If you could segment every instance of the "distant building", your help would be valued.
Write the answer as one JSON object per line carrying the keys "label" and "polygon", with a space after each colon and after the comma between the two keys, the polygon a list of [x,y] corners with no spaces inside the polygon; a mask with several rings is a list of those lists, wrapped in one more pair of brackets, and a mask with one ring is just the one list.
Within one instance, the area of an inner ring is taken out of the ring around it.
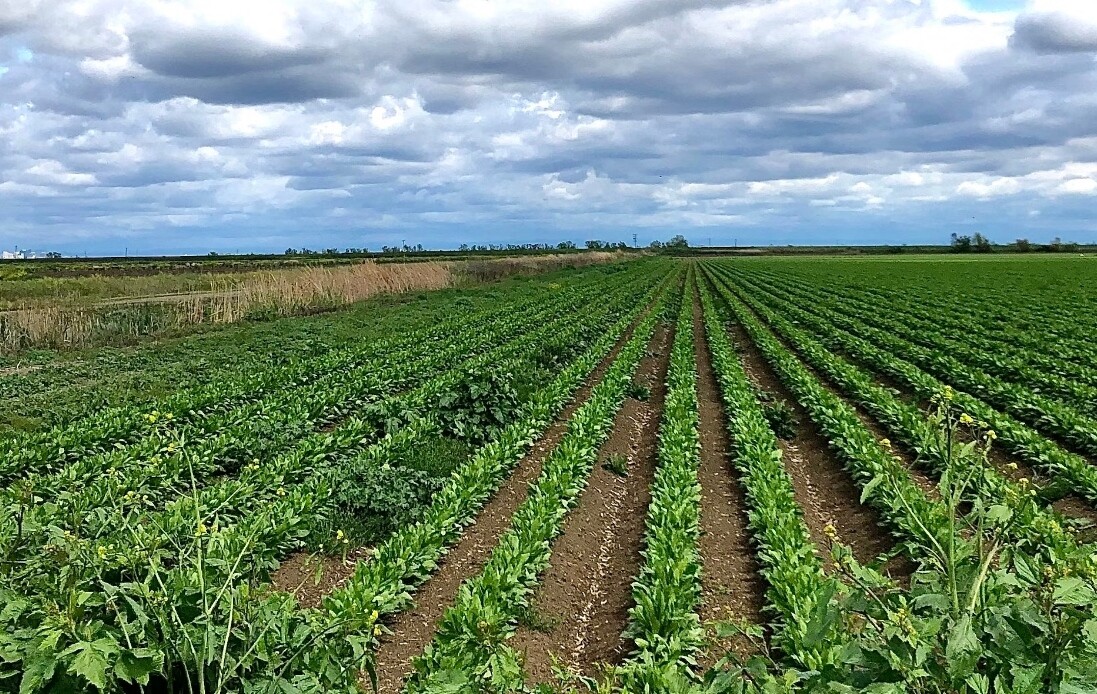
{"label": "distant building", "polygon": [[4,250],[0,252],[0,259],[7,260],[24,260],[42,258],[47,256],[45,254],[32,251],[26,251],[17,249],[13,251]]}

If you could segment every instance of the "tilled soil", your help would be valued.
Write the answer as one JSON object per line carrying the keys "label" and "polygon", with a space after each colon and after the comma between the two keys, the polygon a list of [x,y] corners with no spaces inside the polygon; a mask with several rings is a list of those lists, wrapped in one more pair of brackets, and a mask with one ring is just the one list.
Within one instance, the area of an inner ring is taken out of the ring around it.
{"label": "tilled soil", "polygon": [[383,638],[377,653],[378,694],[399,692],[407,675],[412,671],[412,659],[421,654],[433,637],[446,610],[452,603],[462,583],[482,570],[498,541],[508,528],[513,514],[528,496],[530,485],[539,477],[543,463],[566,433],[568,420],[589,397],[594,387],[602,378],[634,331],[639,318],[625,333],[611,352],[599,365],[553,425],[548,428],[477,516],[475,522],[467,528],[455,547],[446,554],[434,576],[421,586],[416,595],[414,607],[393,617],[387,625],[392,633]]}
{"label": "tilled soil", "polygon": [[[740,348],[745,370],[755,386],[770,392],[793,408],[800,422],[796,436],[792,440],[780,442],[786,467],[792,478],[794,489],[804,511],[806,523],[813,540],[819,548],[830,545],[823,528],[828,524],[833,525],[840,541],[849,546],[857,560],[863,563],[871,562],[894,546],[893,538],[881,527],[875,510],[859,502],[860,492],[850,475],[830,449],[827,441],[816,428],[805,410],[791,393],[779,380],[740,324],[731,326],[732,335]],[[831,561],[828,554],[824,559],[828,567]]]}
{"label": "tilled soil", "polygon": [[[650,489],[657,463],[658,428],[666,392],[666,380],[672,331],[660,325],[653,336],[649,352],[639,365],[635,381],[651,387],[651,396],[644,402],[629,397],[616,415],[610,438],[601,447],[596,466],[576,508],[567,515],[561,535],[554,541],[550,565],[533,596],[531,618],[520,625],[510,644],[523,656],[528,684],[552,684],[554,662],[576,674],[596,676],[600,667],[616,664],[626,655],[628,646],[621,638],[632,602],[631,583],[639,572]],[[627,474],[622,477],[603,465],[611,458],[619,456],[627,460]]]}
{"label": "tilled soil", "polygon": [[[722,404],[707,342],[700,302],[694,297],[694,338],[698,377],[697,381],[700,422],[701,454],[699,473],[702,494],[700,551],[702,566],[702,598],[699,615],[705,623],[730,619],[760,624],[764,622],[762,614],[765,586],[751,545],[745,495],[729,459],[730,443],[725,412]],[[715,644],[698,658],[700,670],[709,668],[730,647],[745,655],[750,645],[742,641]]]}
{"label": "tilled soil", "polygon": [[[987,461],[999,474],[1016,483],[1025,477],[1039,487],[1048,485],[1053,482],[1020,457],[1010,453],[999,446],[992,446],[988,452]],[[1053,509],[1068,518],[1097,524],[1097,505],[1076,494],[1069,494],[1051,504]],[[896,392],[898,397],[909,404],[916,404],[928,413],[931,407],[929,402],[916,396],[910,389],[895,381],[884,377],[866,364],[855,361],[860,367],[873,376],[877,383]],[[916,481],[934,498],[940,498],[939,490],[933,477],[916,469],[914,455],[897,448],[901,458],[914,475]],[[877,424],[862,415],[862,419],[880,438],[884,430]],[[1079,538],[1087,542],[1090,534],[1087,528]],[[964,443],[971,440],[969,436],[960,436]]]}
{"label": "tilled soil", "polygon": [[343,585],[354,573],[359,562],[370,560],[372,548],[360,547],[348,551],[345,556],[318,555],[306,552],[297,552],[286,558],[271,576],[270,581],[273,589],[292,594],[302,608],[318,608],[326,596]]}

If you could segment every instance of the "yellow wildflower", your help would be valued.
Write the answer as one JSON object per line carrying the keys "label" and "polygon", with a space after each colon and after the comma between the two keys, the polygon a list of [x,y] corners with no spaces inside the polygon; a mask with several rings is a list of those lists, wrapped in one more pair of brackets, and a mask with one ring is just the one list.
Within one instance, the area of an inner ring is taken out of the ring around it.
{"label": "yellow wildflower", "polygon": [[208,528],[204,523],[200,522],[197,527],[196,534],[199,537],[204,535],[208,532]]}
{"label": "yellow wildflower", "polygon": [[960,423],[966,425],[970,425],[974,424],[974,420],[971,416],[966,413],[962,413],[959,419]]}

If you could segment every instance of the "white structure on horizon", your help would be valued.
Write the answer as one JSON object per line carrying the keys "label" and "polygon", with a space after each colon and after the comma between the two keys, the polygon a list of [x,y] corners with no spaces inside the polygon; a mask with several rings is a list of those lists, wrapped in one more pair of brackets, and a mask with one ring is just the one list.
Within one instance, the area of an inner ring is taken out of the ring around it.
{"label": "white structure on horizon", "polygon": [[4,250],[0,252],[0,259],[7,260],[19,260],[36,259],[40,255],[36,252],[17,249],[13,251]]}

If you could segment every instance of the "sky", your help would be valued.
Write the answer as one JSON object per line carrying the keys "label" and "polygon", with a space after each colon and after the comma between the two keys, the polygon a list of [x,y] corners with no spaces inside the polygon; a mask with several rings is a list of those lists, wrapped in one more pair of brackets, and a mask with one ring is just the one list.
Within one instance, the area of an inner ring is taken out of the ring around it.
{"label": "sky", "polygon": [[1097,241],[1097,0],[354,0],[0,0],[0,246],[96,254],[203,253],[408,244],[450,249],[464,243],[516,243],[601,240],[646,243],[681,233],[694,245],[946,243],[950,234],[982,232],[998,243],[1016,239]]}

